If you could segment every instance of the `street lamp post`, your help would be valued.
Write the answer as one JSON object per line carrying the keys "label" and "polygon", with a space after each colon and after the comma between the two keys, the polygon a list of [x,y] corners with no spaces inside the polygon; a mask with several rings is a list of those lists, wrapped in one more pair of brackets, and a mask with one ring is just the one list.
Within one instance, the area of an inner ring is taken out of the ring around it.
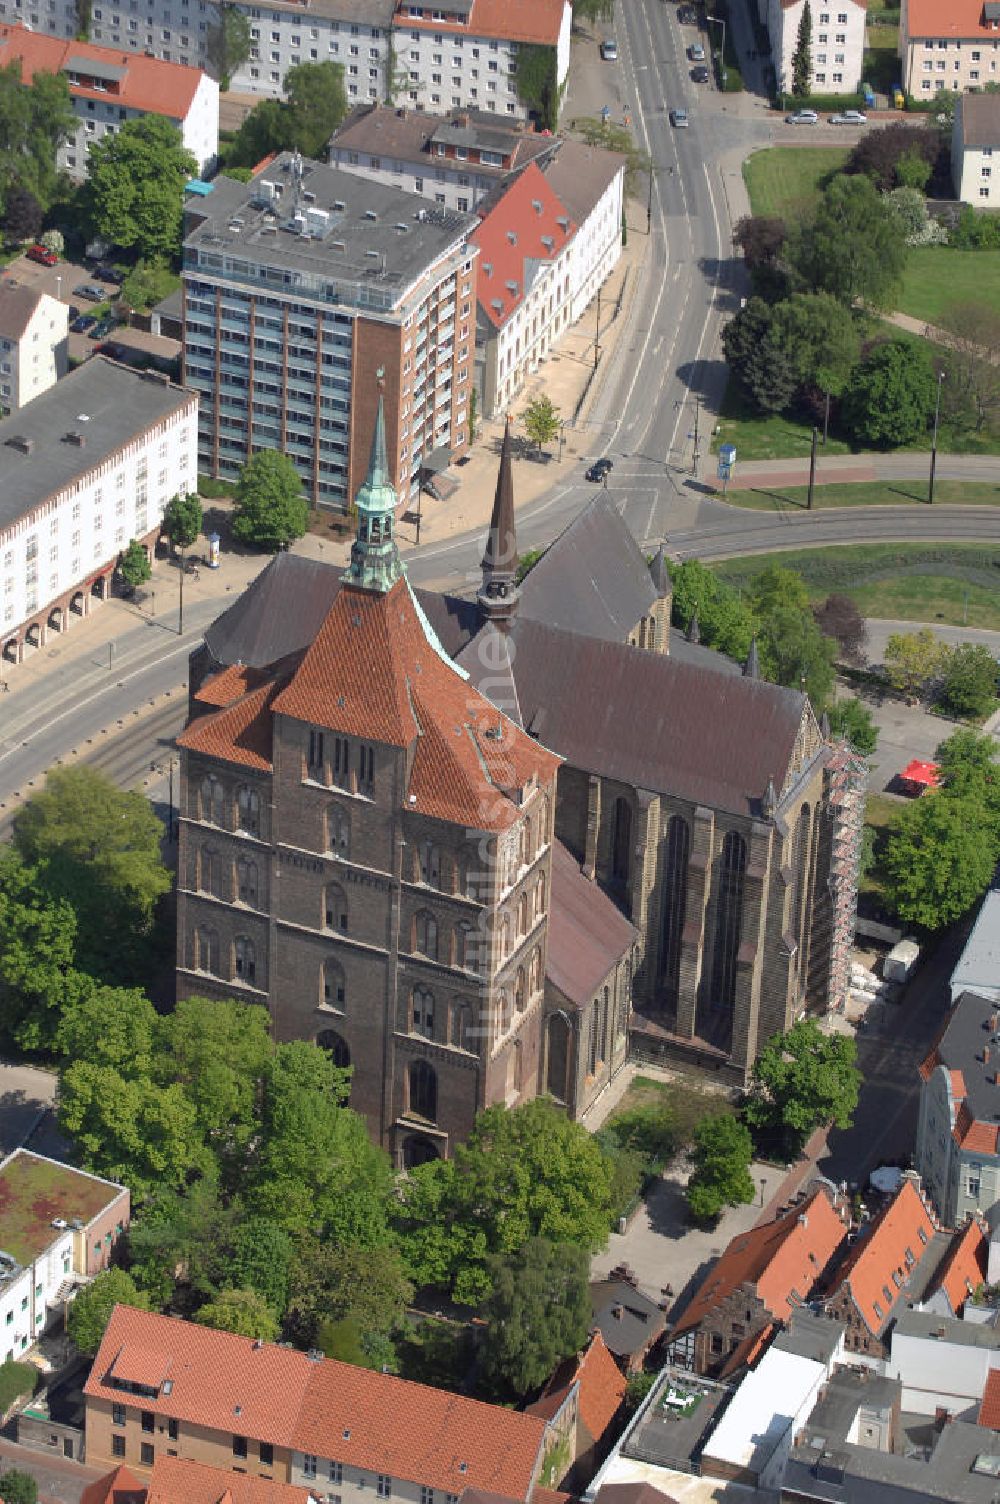
{"label": "street lamp post", "polygon": [[564,420],[560,422],[559,435],[559,463],[561,464],[563,456],[564,436],[564,429],[565,423]]}
{"label": "street lamp post", "polygon": [[720,25],[722,30],[722,41],[720,51],[720,59],[719,76],[721,85],[724,89],[726,80],[725,59],[725,43],[726,23],[725,18],[718,17],[706,14],[706,21],[715,23]]}
{"label": "street lamp post", "polygon": [[785,76],[783,71],[778,78],[778,89],[780,97],[780,109],[782,114],[784,114],[785,104]]}
{"label": "street lamp post", "polygon": [[929,483],[928,504],[933,504],[937,451],[939,421],[941,390],[945,375],[943,370],[938,373],[931,455],[929,475]]}
{"label": "street lamp post", "polygon": [[648,172],[647,222],[647,235],[651,235],[651,216],[654,168],[652,161],[650,161]]}

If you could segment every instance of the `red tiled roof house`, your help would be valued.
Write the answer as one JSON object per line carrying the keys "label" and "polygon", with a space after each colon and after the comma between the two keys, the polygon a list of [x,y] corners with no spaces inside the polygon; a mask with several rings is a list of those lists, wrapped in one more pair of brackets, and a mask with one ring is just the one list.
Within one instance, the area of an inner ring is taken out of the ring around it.
{"label": "red tiled roof house", "polygon": [[528,1408],[528,1413],[542,1417],[550,1424],[549,1453],[554,1453],[553,1438],[567,1437],[570,1447],[566,1467],[545,1481],[579,1494],[595,1475],[615,1439],[615,1423],[619,1418],[628,1382],[607,1347],[599,1331],[595,1331],[582,1356],[568,1359],[556,1370],[539,1399]]}

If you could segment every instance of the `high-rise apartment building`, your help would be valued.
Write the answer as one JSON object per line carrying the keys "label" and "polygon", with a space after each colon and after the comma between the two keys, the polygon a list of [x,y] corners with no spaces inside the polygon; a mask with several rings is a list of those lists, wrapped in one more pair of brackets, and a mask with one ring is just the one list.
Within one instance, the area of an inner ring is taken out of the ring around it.
{"label": "high-rise apartment building", "polygon": [[189,214],[183,267],[185,383],[202,396],[198,460],[203,471],[232,479],[254,450],[279,448],[295,462],[308,495],[319,505],[343,509],[362,483],[374,429],[376,378],[383,382],[387,449],[392,480],[404,500],[417,491],[421,466],[435,448],[461,449],[466,443],[475,331],[477,252],[466,239],[476,222],[472,216],[437,207],[395,188],[371,182],[287,153],[247,185],[222,177]]}

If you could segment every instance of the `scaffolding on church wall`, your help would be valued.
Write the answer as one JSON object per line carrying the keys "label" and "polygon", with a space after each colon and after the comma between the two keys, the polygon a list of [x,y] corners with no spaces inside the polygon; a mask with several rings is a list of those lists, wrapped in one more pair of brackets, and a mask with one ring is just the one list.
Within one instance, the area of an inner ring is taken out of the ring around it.
{"label": "scaffolding on church wall", "polygon": [[845,1011],[849,993],[851,952],[854,937],[859,881],[859,872],[867,781],[867,765],[845,739],[832,742],[827,770],[830,809],[832,820],[830,872],[831,921],[828,1000],[828,1009],[840,1013]]}

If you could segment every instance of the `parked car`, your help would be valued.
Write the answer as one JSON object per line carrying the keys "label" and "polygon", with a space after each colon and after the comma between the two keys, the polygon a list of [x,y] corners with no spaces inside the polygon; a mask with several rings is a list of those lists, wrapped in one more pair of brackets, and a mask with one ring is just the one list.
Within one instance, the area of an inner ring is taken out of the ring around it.
{"label": "parked car", "polygon": [[601,482],[613,467],[613,462],[607,457],[602,457],[592,464],[586,472],[586,480],[593,482]]}
{"label": "parked car", "polygon": [[26,254],[28,259],[32,261],[49,267],[57,265],[59,260],[58,254],[41,244],[33,244]]}
{"label": "parked car", "polygon": [[85,333],[97,323],[97,319],[95,315],[91,314],[79,314],[69,325],[70,331],[76,333]]}
{"label": "parked car", "polygon": [[103,302],[107,295],[104,288],[96,284],[91,283],[79,286],[73,290],[73,296],[94,302]]}
{"label": "parked car", "polygon": [[130,352],[128,348],[114,341],[107,340],[97,346],[95,353],[103,355],[119,362],[126,362]]}
{"label": "parked car", "polygon": [[119,287],[125,280],[124,273],[106,264],[101,264],[94,268],[94,276],[99,281]]}
{"label": "parked car", "polygon": [[709,82],[710,75],[708,67],[702,64],[692,68],[690,75],[692,81],[701,84]]}
{"label": "parked car", "polygon": [[691,6],[683,4],[678,7],[677,16],[678,23],[682,25],[697,25],[697,14],[695,9]]}
{"label": "parked car", "polygon": [[818,115],[815,111],[807,109],[803,109],[786,116],[786,123],[797,125],[814,125],[818,123],[819,119]]}
{"label": "parked car", "polygon": [[691,61],[696,62],[704,62],[706,57],[705,49],[702,44],[697,42],[692,44],[688,48],[688,55]]}
{"label": "parked car", "polygon": [[618,59],[618,49],[616,40],[611,39],[602,42],[600,49],[600,53],[603,60],[608,61],[614,61]]}
{"label": "parked car", "polygon": [[112,317],[108,315],[96,322],[90,330],[88,337],[92,340],[102,340],[106,338],[116,326],[116,320]]}
{"label": "parked car", "polygon": [[862,125],[867,123],[867,115],[856,109],[847,109],[829,117],[829,123],[833,125]]}
{"label": "parked car", "polygon": [[670,124],[676,128],[688,128],[690,123],[688,110],[685,108],[676,108],[669,111]]}

